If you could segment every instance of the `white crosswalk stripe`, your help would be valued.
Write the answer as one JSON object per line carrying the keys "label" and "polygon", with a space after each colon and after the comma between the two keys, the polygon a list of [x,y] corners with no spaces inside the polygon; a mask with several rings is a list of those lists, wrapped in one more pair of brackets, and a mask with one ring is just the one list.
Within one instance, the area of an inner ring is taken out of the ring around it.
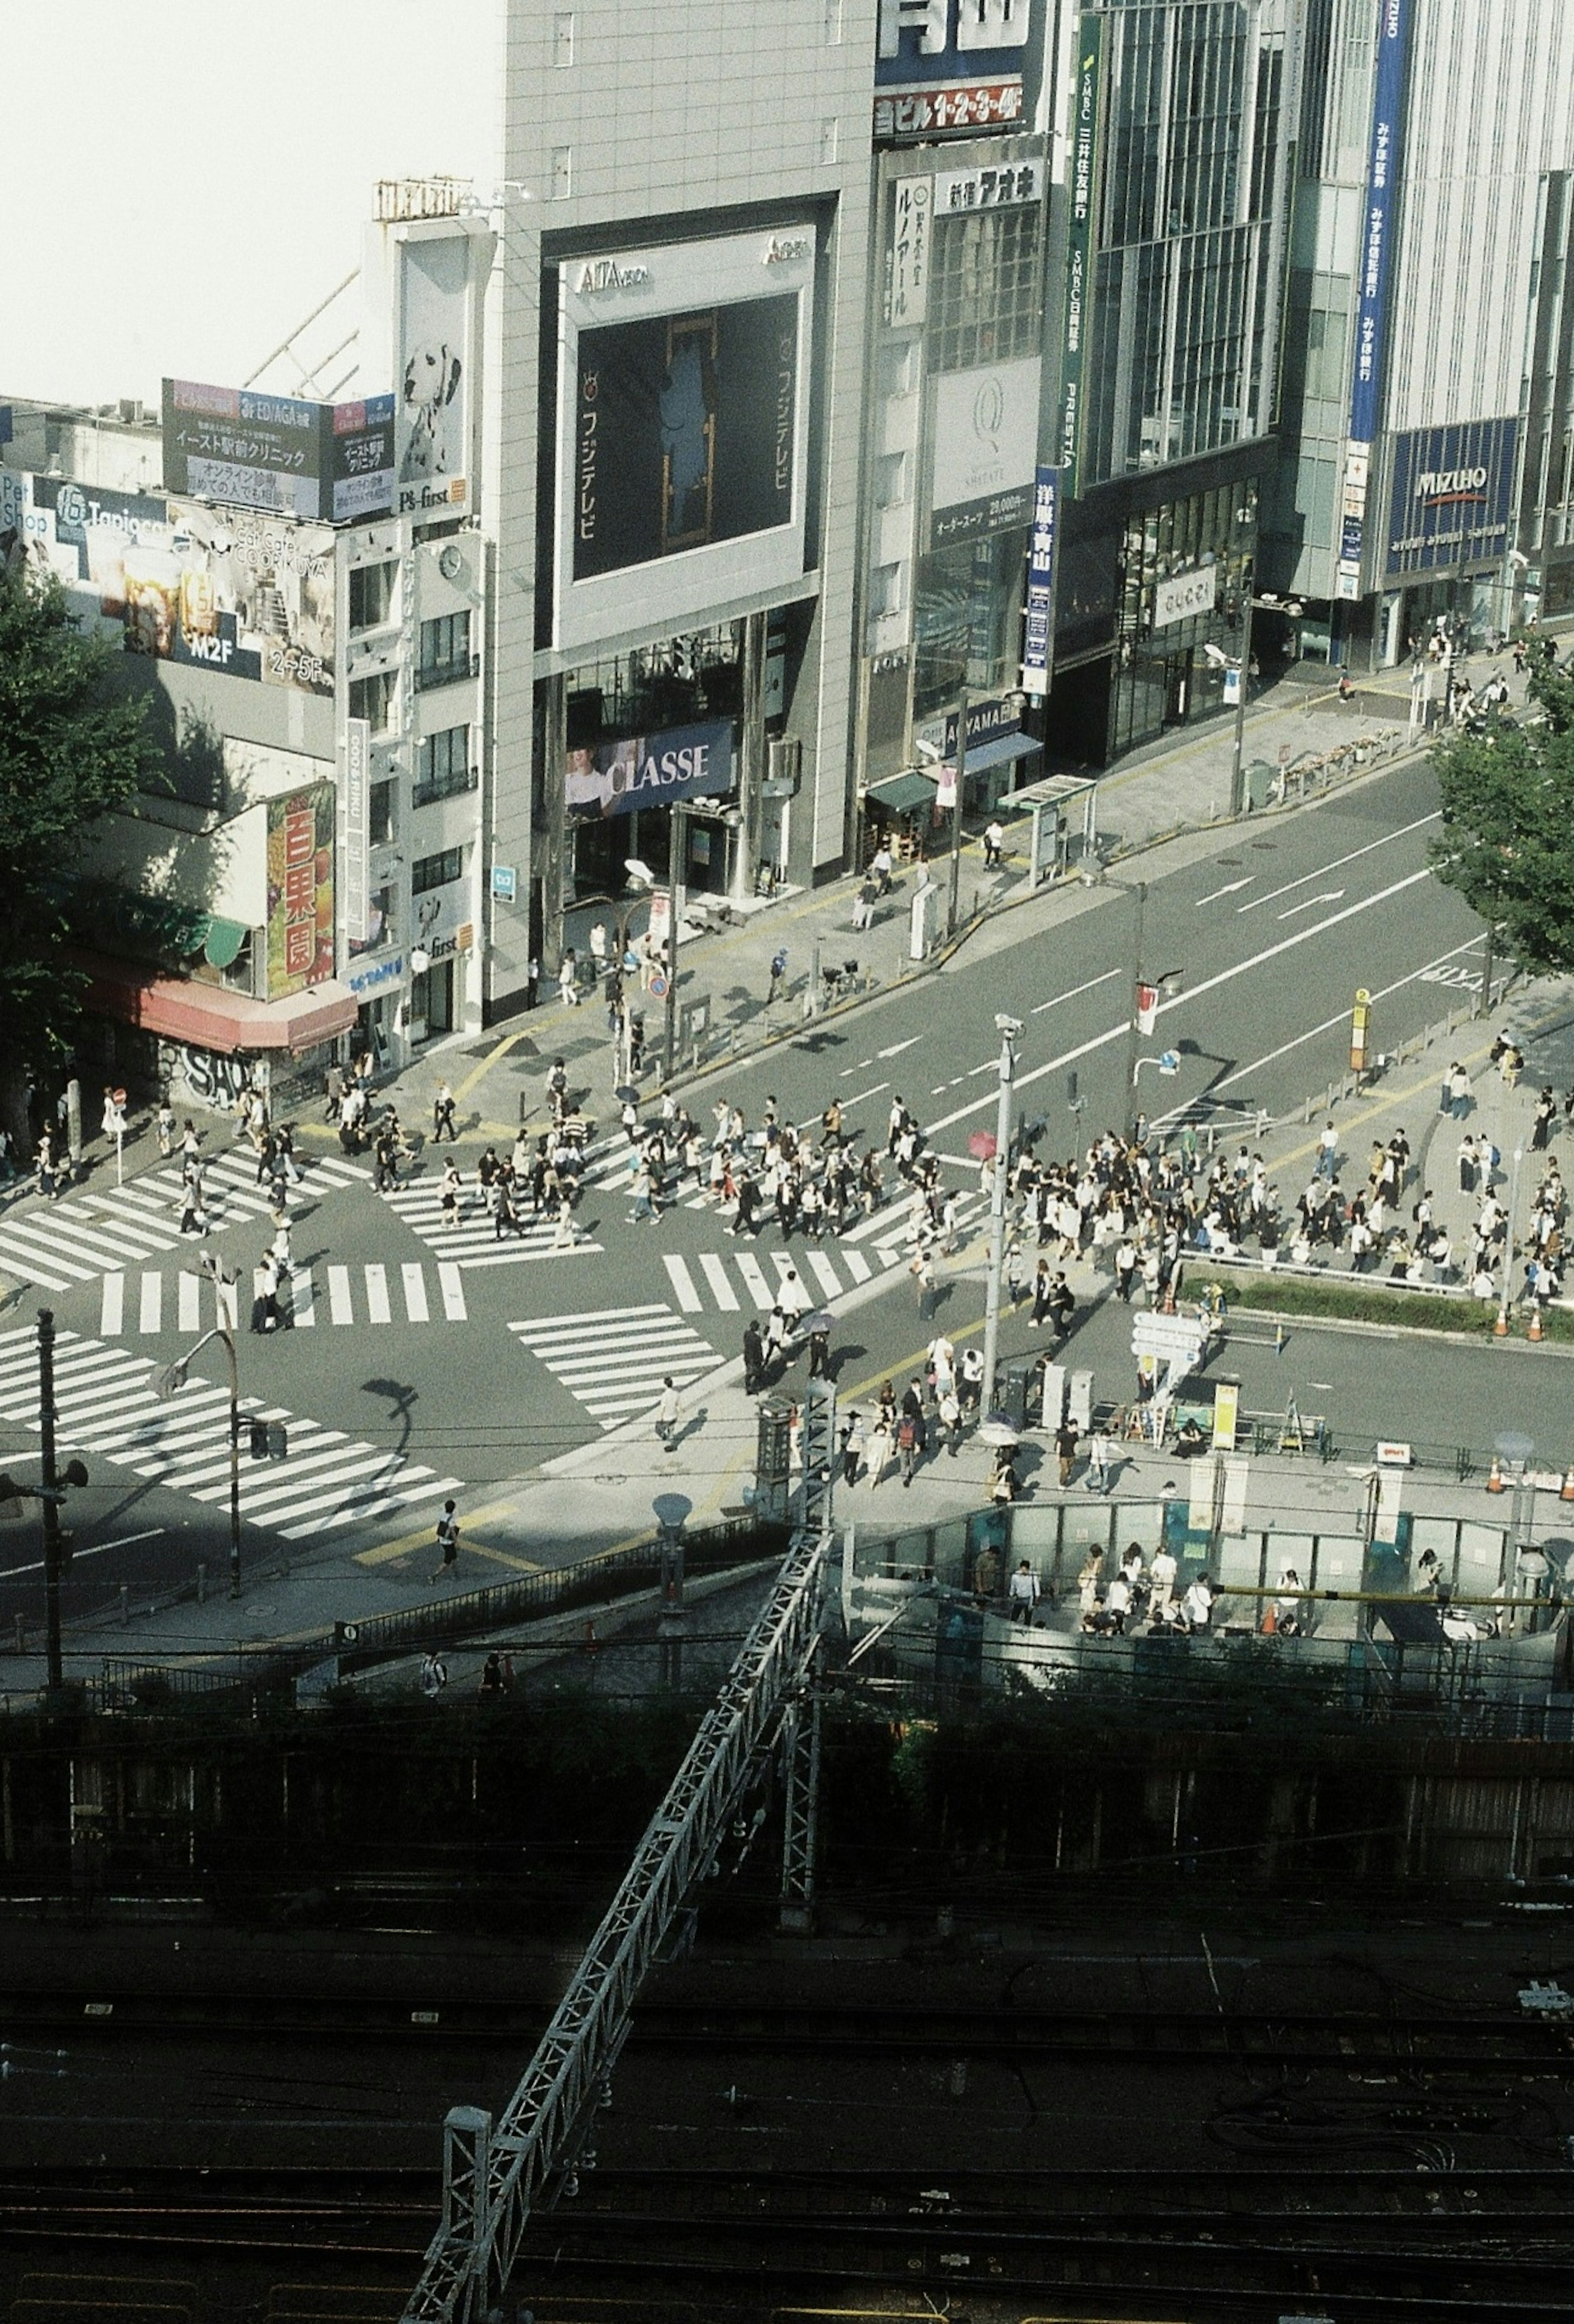
{"label": "white crosswalk stripe", "polygon": [[[329,1320],[331,1325],[465,1323],[468,1314],[459,1268],[444,1262],[436,1268],[439,1296],[434,1303],[424,1263],[402,1262],[398,1273],[400,1289],[396,1303],[385,1266],[369,1262],[358,1269],[336,1264],[328,1268]],[[149,1336],[171,1328],[189,1337],[204,1328],[205,1320],[236,1329],[242,1286],[234,1280],[210,1286],[208,1278],[186,1269],[176,1274],[173,1319],[162,1273],[153,1269],[131,1279],[134,1286],[128,1301],[126,1273],[116,1269],[103,1276],[98,1334],[106,1341],[128,1336],[127,1307],[134,1311],[136,1333]],[[316,1328],[319,1319],[313,1268],[298,1264],[291,1279],[295,1330]]]}
{"label": "white crosswalk stripe", "polygon": [[[181,1180],[180,1165],[171,1161],[118,1187],[110,1185],[15,1210],[0,1223],[0,1268],[48,1290],[60,1291],[181,1245]],[[269,1217],[268,1190],[255,1184],[255,1158],[239,1148],[203,1155],[204,1200],[212,1231]],[[292,1207],[332,1189],[368,1181],[368,1169],[338,1157],[299,1157],[303,1179],[289,1194]]]}
{"label": "white crosswalk stripe", "polygon": [[519,1230],[500,1237],[473,1178],[462,1189],[457,1226],[448,1228],[441,1216],[440,1179],[416,1180],[384,1194],[383,1199],[412,1232],[437,1252],[444,1262],[465,1268],[600,1254],[604,1247],[577,1230],[577,1240],[571,1247],[558,1244],[555,1222],[526,1218]]}
{"label": "white crosswalk stripe", "polygon": [[681,1389],[711,1370],[722,1360],[708,1342],[662,1303],[509,1324],[510,1331],[606,1430],[656,1405],[668,1374]]}
{"label": "white crosswalk stripe", "polygon": [[[97,1456],[203,1504],[224,1504],[229,1490],[229,1403],[227,1388],[194,1376],[166,1402],[153,1393],[154,1360],[69,1332],[60,1332],[54,1351],[59,1443]],[[243,1398],[242,1518],[297,1542],[362,1523],[412,1504],[436,1499],[463,1490],[459,1480],[254,1397]],[[0,1333],[0,1420],[36,1434],[39,1428],[36,1333],[31,1326]],[[290,1450],[282,1462],[252,1462],[245,1453],[245,1426],[252,1418],[285,1423]]]}

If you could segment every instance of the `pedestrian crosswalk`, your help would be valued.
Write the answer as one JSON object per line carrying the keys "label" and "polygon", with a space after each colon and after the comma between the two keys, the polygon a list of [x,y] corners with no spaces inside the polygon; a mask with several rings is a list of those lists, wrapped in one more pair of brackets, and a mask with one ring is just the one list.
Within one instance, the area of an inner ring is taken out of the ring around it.
{"label": "pedestrian crosswalk", "polygon": [[716,1368],[723,1360],[698,1333],[680,1320],[669,1306],[660,1303],[510,1323],[509,1330],[606,1430],[655,1406],[669,1374],[681,1390]]}
{"label": "pedestrian crosswalk", "polygon": [[[875,1276],[905,1262],[912,1251],[912,1224],[905,1209],[894,1204],[819,1244],[797,1240],[785,1247],[766,1242],[773,1230],[767,1225],[757,1242],[746,1241],[725,1251],[690,1256],[664,1252],[663,1262],[675,1299],[681,1313],[761,1314],[776,1304],[793,1272],[810,1306],[829,1305]],[[952,1252],[959,1250],[988,1210],[982,1198],[974,1197],[959,1205]]]}
{"label": "pedestrian crosswalk", "polygon": [[[294,1329],[311,1329],[325,1317],[329,1325],[462,1323],[468,1319],[461,1271],[457,1263],[445,1260],[435,1264],[435,1286],[423,1262],[326,1266],[319,1280],[313,1266],[296,1266],[291,1280]],[[143,1270],[137,1277],[119,1268],[104,1274],[100,1296],[100,1335],[106,1339],[169,1331],[190,1336],[210,1323],[236,1330],[250,1318],[249,1279],[219,1282],[190,1271]]]}
{"label": "pedestrian crosswalk", "polygon": [[578,1229],[572,1244],[564,1241],[554,1222],[525,1220],[520,1230],[497,1237],[495,1223],[472,1177],[462,1187],[457,1224],[451,1228],[444,1222],[440,1206],[440,1178],[418,1179],[384,1193],[382,1198],[412,1232],[446,1259],[464,1268],[592,1255],[604,1249]]}
{"label": "pedestrian crosswalk", "polygon": [[[203,1504],[227,1505],[230,1472],[229,1388],[193,1376],[165,1401],[154,1393],[154,1360],[63,1330],[55,1342],[56,1433],[59,1445],[90,1453]],[[252,1397],[242,1403],[241,1513],[245,1520],[292,1541],[308,1539],[462,1490],[458,1480]],[[39,1406],[36,1333],[28,1327],[0,1333],[0,1420],[38,1433]],[[253,1463],[245,1454],[245,1424],[254,1419],[286,1424],[289,1450],[284,1460]]]}
{"label": "pedestrian crosswalk", "polygon": [[[125,1182],[14,1210],[0,1223],[0,1269],[57,1293],[179,1245],[182,1199],[181,1166],[173,1162]],[[256,1184],[255,1157],[239,1148],[202,1157],[205,1211],[213,1231],[270,1217],[268,1189]],[[367,1182],[371,1174],[364,1167],[338,1157],[311,1157],[301,1160],[301,1185],[290,1192],[292,1204],[336,1187]]]}

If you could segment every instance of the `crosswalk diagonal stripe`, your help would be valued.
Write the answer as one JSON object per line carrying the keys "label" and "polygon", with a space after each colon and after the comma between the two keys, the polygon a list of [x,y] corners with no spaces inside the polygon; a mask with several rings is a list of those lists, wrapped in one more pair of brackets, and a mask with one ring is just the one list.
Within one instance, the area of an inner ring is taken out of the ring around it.
{"label": "crosswalk diagonal stripe", "polygon": [[740,1303],[728,1277],[722,1259],[714,1253],[703,1255],[700,1261],[702,1270],[719,1307],[725,1311],[735,1312],[739,1309]]}

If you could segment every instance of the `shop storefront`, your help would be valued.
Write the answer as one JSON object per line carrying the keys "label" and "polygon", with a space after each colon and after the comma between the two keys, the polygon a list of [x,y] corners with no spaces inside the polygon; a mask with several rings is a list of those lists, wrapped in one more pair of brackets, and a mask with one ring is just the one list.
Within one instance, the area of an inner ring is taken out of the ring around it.
{"label": "shop storefront", "polygon": [[268,1090],[277,1104],[315,1093],[328,1065],[356,1022],[357,995],[335,979],[269,1004],[211,983],[149,973],[130,964],[81,954],[79,964],[88,972],[87,1014],[100,1030],[103,1060],[147,1097],[168,1092],[173,1105],[228,1110],[247,1084]]}

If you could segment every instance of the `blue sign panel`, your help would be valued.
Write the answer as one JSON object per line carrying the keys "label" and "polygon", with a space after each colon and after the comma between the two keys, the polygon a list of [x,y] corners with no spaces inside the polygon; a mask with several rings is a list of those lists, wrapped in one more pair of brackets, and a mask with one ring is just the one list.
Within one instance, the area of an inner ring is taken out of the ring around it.
{"label": "blue sign panel", "polygon": [[690,798],[723,795],[734,786],[734,728],[730,722],[711,722],[569,749],[565,778],[565,806],[569,819],[599,818],[663,807]]}
{"label": "blue sign panel", "polygon": [[1037,471],[1026,586],[1023,677],[1023,691],[1039,697],[1047,694],[1051,626],[1060,475],[1056,468],[1041,465]]}
{"label": "blue sign panel", "polygon": [[1356,441],[1370,444],[1375,437],[1390,266],[1389,247],[1403,136],[1409,0],[1382,0],[1374,91],[1374,108],[1367,176],[1367,198],[1356,279],[1355,357],[1348,435]]}
{"label": "blue sign panel", "polygon": [[879,0],[875,77],[877,88],[903,87],[923,82],[986,81],[1021,75],[1030,27],[1032,0]]}
{"label": "blue sign panel", "polygon": [[1517,443],[1518,420],[1508,417],[1412,430],[1395,437],[1385,569],[1392,575],[1440,570],[1501,562],[1509,547]]}

